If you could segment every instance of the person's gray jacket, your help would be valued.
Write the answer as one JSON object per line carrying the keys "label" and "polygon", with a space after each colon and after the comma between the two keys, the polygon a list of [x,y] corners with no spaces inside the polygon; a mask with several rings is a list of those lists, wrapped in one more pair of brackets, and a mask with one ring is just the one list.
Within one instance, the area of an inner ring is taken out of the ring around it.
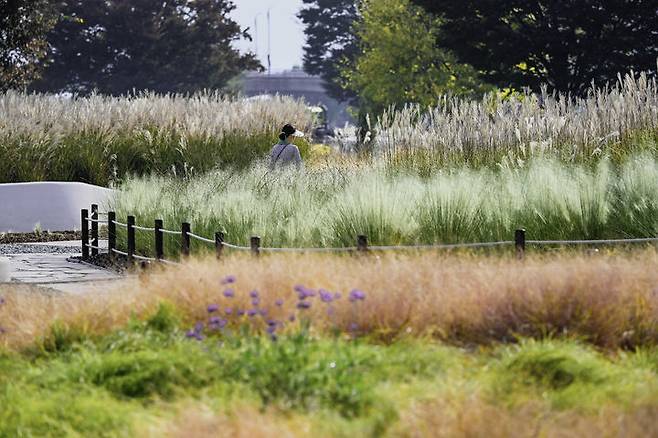
{"label": "person's gray jacket", "polygon": [[294,163],[298,168],[302,168],[302,159],[298,148],[294,144],[281,142],[273,146],[273,147],[270,153],[270,168],[273,169],[277,167],[284,167],[290,164]]}

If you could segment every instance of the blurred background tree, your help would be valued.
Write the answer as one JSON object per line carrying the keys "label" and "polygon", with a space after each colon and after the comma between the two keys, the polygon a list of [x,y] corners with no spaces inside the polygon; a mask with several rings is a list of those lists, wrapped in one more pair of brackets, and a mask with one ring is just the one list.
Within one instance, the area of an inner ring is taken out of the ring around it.
{"label": "blurred background tree", "polygon": [[379,114],[392,105],[417,104],[425,106],[435,106],[442,95],[452,95],[468,97],[478,97],[493,88],[481,82],[477,71],[471,66],[460,62],[451,52],[435,45],[435,40],[441,38],[440,21],[406,0],[363,0],[360,5],[361,19],[354,25],[359,44],[359,53],[353,65],[348,65],[341,71],[347,88],[357,94],[369,113]]}
{"label": "blurred background tree", "polygon": [[656,60],[658,56],[658,3],[654,0],[579,0],[557,1],[533,0],[412,0],[442,20],[442,31],[436,38],[436,46],[452,51],[462,61],[470,64],[483,73],[486,80],[502,88],[509,87],[516,88],[529,87],[537,91],[543,83],[552,89],[577,95],[584,95],[593,82],[601,86],[610,81],[615,81],[618,73],[630,70],[656,72]]}
{"label": "blurred background tree", "polygon": [[357,96],[353,91],[346,87],[342,80],[341,69],[352,64],[358,52],[358,42],[355,32],[354,23],[358,19],[357,8],[358,0],[303,0],[304,5],[298,16],[305,26],[306,44],[304,48],[304,69],[307,73],[320,76],[326,81],[326,88],[329,95],[341,101],[355,102]]}
{"label": "blurred background tree", "polygon": [[117,95],[137,90],[148,90],[158,92],[191,92],[205,88],[221,88],[233,77],[242,71],[263,68],[252,53],[242,55],[232,45],[233,40],[250,37],[228,14],[236,7],[231,0],[173,0],[165,2],[158,0],[80,0],[56,2],[62,17],[47,37],[52,52],[42,78],[30,87],[37,91],[57,92],[66,91],[85,95],[95,90],[101,93]]}
{"label": "blurred background tree", "polygon": [[44,66],[43,61],[48,52],[48,45],[46,39],[46,35],[56,22],[57,17],[56,12],[48,0],[0,0],[0,93],[9,89],[20,89],[39,77]]}

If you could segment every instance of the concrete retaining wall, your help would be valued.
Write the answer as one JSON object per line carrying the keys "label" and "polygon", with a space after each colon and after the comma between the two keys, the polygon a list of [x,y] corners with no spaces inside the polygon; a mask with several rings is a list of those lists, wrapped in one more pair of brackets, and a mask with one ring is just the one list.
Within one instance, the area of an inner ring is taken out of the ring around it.
{"label": "concrete retaining wall", "polygon": [[38,227],[44,231],[67,231],[80,229],[80,209],[89,208],[92,203],[98,204],[101,211],[107,211],[108,203],[113,196],[114,190],[82,183],[66,182],[31,182],[29,183],[20,183],[0,184],[0,232],[32,232]]}

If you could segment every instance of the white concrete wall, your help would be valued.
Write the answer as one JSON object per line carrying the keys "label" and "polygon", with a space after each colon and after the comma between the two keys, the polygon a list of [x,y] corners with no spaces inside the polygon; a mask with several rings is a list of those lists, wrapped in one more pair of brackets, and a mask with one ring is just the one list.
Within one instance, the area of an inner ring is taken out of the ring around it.
{"label": "white concrete wall", "polygon": [[32,232],[38,226],[44,231],[64,231],[80,229],[80,210],[84,208],[89,209],[92,203],[98,204],[100,211],[107,211],[109,201],[113,195],[114,190],[82,183],[66,182],[31,182],[29,183],[18,183],[0,184],[0,232]]}

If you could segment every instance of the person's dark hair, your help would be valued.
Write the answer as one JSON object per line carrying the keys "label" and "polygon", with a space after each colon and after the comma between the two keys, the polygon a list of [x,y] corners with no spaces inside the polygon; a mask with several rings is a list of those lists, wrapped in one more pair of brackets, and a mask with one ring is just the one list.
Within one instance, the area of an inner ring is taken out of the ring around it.
{"label": "person's dark hair", "polygon": [[292,135],[297,131],[295,127],[294,126],[290,124],[286,124],[282,129],[280,134],[279,135],[279,139],[283,141],[284,140]]}

